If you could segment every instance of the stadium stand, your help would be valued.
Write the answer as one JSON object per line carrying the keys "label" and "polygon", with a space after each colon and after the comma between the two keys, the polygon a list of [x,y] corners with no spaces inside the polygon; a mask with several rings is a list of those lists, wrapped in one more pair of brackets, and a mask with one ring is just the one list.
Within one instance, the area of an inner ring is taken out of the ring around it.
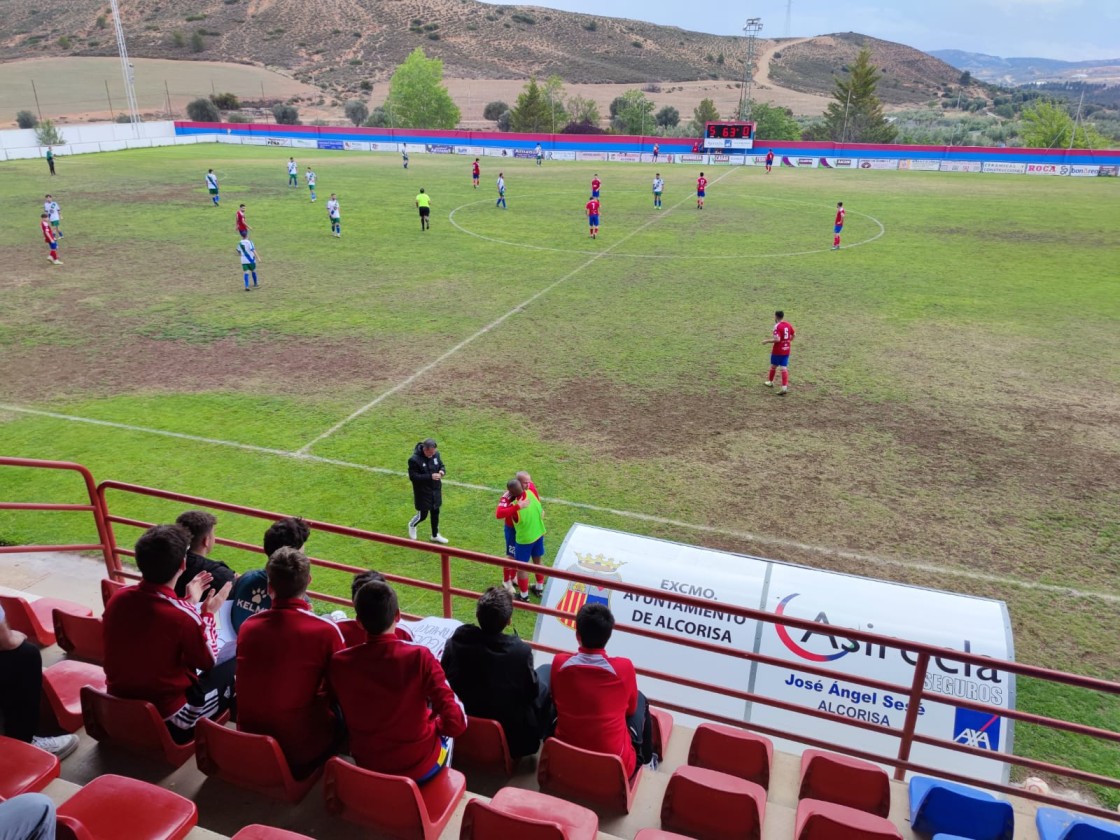
{"label": "stadium stand", "polygon": [[664,828],[680,832],[700,840],[759,840],[765,816],[767,793],[759,784],[713,770],[686,765],[676,769],[670,779],[664,795],[661,812],[661,821]]}
{"label": "stadium stand", "polygon": [[93,780],[59,806],[57,810],[60,840],[120,840],[125,837],[141,840],[182,840],[197,823],[198,810],[192,801],[175,793],[141,781],[108,773]]}
{"label": "stadium stand", "polygon": [[194,753],[194,742],[179,745],[175,743],[154,706],[146,701],[117,698],[88,686],[81,689],[81,704],[86,732],[95,740],[166,762],[176,767],[187,761]]}
{"label": "stadium stand", "polygon": [[889,779],[885,771],[872,763],[849,757],[817,750],[806,750],[801,756],[801,780],[799,799],[812,799],[826,801],[846,806],[885,818],[890,812],[890,790]]}
{"label": "stadium stand", "polygon": [[455,755],[457,766],[461,765],[502,774],[506,777],[512,776],[514,771],[514,762],[509,749],[504,730],[498,722],[490,719],[467,716],[467,730],[455,740]]}
{"label": "stadium stand", "polygon": [[197,725],[195,732],[195,752],[198,769],[209,776],[216,776],[232,784],[252,790],[267,796],[293,803],[301,801],[322,775],[322,767],[302,779],[295,779],[277,741],[270,736],[245,733],[203,717]]}
{"label": "stadium stand", "polygon": [[48,598],[27,599],[19,596],[0,595],[0,606],[6,613],[8,622],[12,629],[26,634],[29,638],[42,647],[53,645],[56,641],[54,629],[53,610],[59,610],[85,616],[92,616],[92,610],[80,604],[60,599]]}
{"label": "stadium stand", "polygon": [[794,836],[798,840],[902,840],[902,835],[897,827],[888,820],[859,810],[832,803],[803,798],[798,805],[796,826]]}
{"label": "stadium stand", "polygon": [[541,793],[508,787],[500,790],[488,804],[477,797],[468,802],[463,817],[460,840],[506,840],[511,837],[520,840],[595,840],[598,833],[598,816],[593,812],[576,804]]}
{"label": "stadium stand", "polygon": [[98,617],[80,615],[55,608],[52,615],[54,630],[57,644],[68,656],[98,665],[104,665],[104,644],[102,619]]}
{"label": "stadium stand", "polygon": [[960,834],[976,840],[1011,840],[1014,834],[1014,813],[1010,803],[998,800],[986,792],[961,784],[916,775],[909,782],[910,810],[910,822],[915,832],[933,834]]}
{"label": "stadium stand", "polygon": [[1117,840],[1120,836],[1120,824],[1106,822],[1102,820],[1077,815],[1057,808],[1044,807],[1037,810],[1036,817],[1036,825],[1040,840]]}
{"label": "stadium stand", "polygon": [[721,772],[755,783],[768,790],[774,749],[772,741],[762,736],[729,726],[719,724],[703,723],[696,728],[689,747],[688,764]]}
{"label": "stadium stand", "polygon": [[22,793],[42,791],[52,780],[60,776],[60,761],[56,756],[29,743],[0,735],[0,754],[5,758],[0,764],[0,800],[9,799]]}
{"label": "stadium stand", "polygon": [[83,717],[80,691],[86,687],[99,691],[105,691],[105,674],[100,666],[84,662],[66,659],[46,668],[43,673],[43,693],[47,700],[60,728],[69,733],[77,732],[83,725]]}

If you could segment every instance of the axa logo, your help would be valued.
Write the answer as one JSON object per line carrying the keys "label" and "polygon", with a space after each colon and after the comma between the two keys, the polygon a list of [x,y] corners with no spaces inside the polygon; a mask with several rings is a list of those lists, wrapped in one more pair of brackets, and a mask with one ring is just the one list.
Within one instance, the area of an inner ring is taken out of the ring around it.
{"label": "axa logo", "polygon": [[954,718],[953,737],[954,742],[967,746],[996,752],[999,748],[1002,717],[996,715],[957,707]]}

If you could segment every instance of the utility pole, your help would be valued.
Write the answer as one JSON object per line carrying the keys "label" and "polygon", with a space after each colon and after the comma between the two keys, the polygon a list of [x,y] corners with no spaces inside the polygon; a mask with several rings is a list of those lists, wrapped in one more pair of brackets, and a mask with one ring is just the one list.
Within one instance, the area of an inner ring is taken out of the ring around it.
{"label": "utility pole", "polygon": [[129,61],[118,0],[110,0],[110,4],[114,22],[114,28],[122,69],[122,73],[130,119],[134,133],[139,138],[139,127],[140,119],[135,92],[133,67]]}
{"label": "utility pole", "polygon": [[171,103],[168,85],[165,79],[165,93],[167,109],[167,116],[169,120],[173,119],[173,116]]}
{"label": "utility pole", "polygon": [[842,130],[841,143],[847,143],[847,136],[848,117],[851,95],[852,90],[850,80],[849,81],[849,88],[845,107],[844,118],[844,122]]}
{"label": "utility pole", "polygon": [[111,117],[114,121],[116,117],[115,110],[113,106],[109,89],[107,79],[103,79],[104,84]]}
{"label": "utility pole", "polygon": [[39,121],[42,122],[43,120],[41,109],[34,80],[30,80],[33,91],[33,95],[35,100]]}
{"label": "utility pole", "polygon": [[1081,116],[1085,93],[1083,88],[1081,95],[1072,132],[1069,146],[1069,150],[1072,150],[1076,139],[1076,134]]}
{"label": "utility pole", "polygon": [[749,119],[753,101],[752,96],[755,52],[758,33],[763,29],[761,18],[748,18],[743,29],[747,37],[747,54],[744,67],[744,81],[742,86],[738,112],[740,119]]}
{"label": "utility pole", "polygon": [[792,0],[787,0],[786,8],[785,29],[785,37],[792,37]]}

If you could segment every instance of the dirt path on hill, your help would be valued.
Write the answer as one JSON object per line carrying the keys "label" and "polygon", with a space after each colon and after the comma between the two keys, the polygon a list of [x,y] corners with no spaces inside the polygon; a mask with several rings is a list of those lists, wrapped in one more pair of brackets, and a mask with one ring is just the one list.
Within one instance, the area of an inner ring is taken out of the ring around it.
{"label": "dirt path on hill", "polygon": [[783,87],[771,78],[770,69],[775,53],[792,46],[817,39],[811,38],[800,38],[769,43],[763,50],[757,59],[755,77],[755,95],[757,100],[791,109],[795,115],[817,115],[823,113],[832,97],[802,92]]}

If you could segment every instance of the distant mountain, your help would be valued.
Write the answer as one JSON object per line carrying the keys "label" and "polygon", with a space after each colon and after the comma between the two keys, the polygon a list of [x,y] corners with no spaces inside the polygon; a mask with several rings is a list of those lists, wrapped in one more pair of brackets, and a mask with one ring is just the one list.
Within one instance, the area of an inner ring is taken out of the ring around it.
{"label": "distant mountain", "polygon": [[1120,58],[1115,59],[1075,62],[1033,57],[1006,58],[958,50],[935,50],[928,53],[962,71],[969,71],[975,79],[997,84],[1016,85],[1043,82],[1057,82],[1080,81],[1099,84],[1120,84]]}

